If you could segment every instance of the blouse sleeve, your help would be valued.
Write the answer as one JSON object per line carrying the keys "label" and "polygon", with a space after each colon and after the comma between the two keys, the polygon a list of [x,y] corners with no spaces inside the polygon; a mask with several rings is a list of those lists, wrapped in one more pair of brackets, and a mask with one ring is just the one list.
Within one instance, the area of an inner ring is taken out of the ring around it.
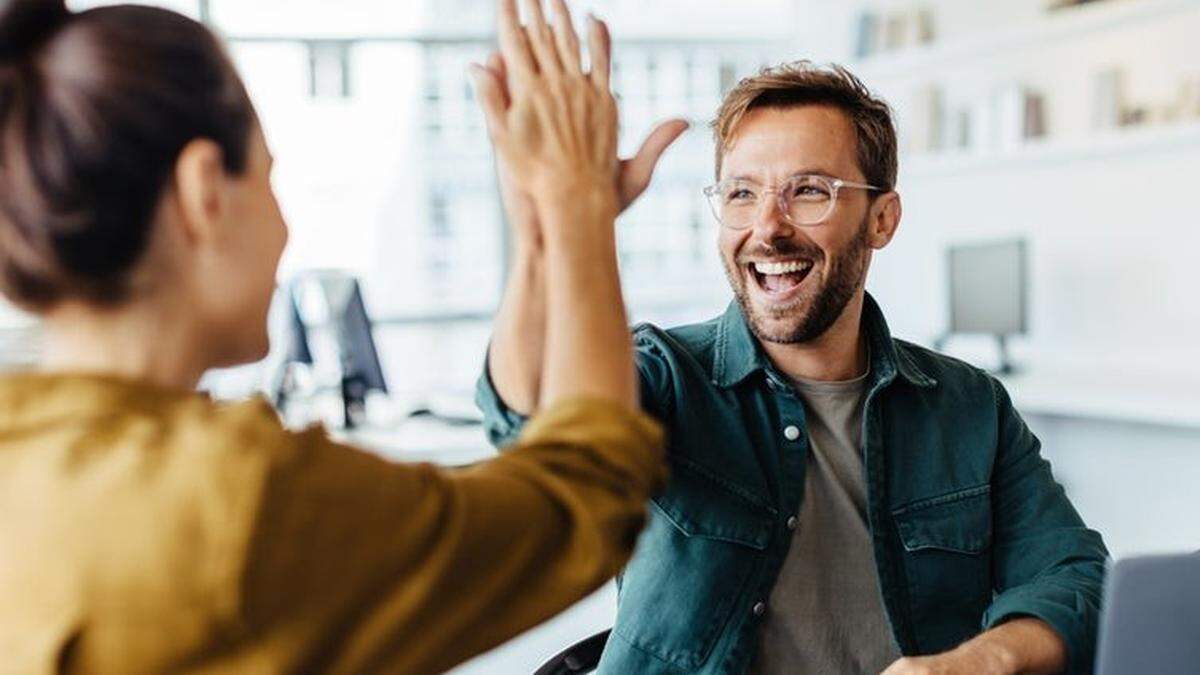
{"label": "blouse sleeve", "polygon": [[652,419],[609,402],[583,399],[559,403],[532,419],[510,452],[463,470],[394,463],[333,442],[318,430],[288,434],[265,473],[241,579],[242,615],[246,628],[262,636],[275,665],[291,671],[439,673],[520,633],[573,604],[617,573],[629,558],[645,519],[645,502],[665,481],[662,431]]}

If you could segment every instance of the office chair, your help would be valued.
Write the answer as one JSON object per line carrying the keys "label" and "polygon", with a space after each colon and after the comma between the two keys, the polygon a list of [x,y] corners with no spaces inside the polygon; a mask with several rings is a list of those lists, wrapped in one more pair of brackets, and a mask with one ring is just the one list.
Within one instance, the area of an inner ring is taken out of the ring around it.
{"label": "office chair", "polygon": [[592,673],[598,667],[601,656],[612,629],[595,634],[578,642],[553,657],[535,671],[534,675],[573,675],[579,673]]}

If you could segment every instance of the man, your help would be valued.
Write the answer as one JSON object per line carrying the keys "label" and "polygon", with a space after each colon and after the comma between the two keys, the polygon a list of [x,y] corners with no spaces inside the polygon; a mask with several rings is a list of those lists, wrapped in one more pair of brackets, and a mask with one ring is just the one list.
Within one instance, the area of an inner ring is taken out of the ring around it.
{"label": "man", "polygon": [[[1106,551],[1099,534],[1086,528],[1039,454],[1039,446],[997,380],[969,365],[890,337],[883,313],[864,288],[873,252],[889,245],[901,220],[895,133],[889,109],[845,69],[800,62],[769,69],[743,81],[725,98],[715,122],[717,183],[705,191],[721,224],[718,249],[736,300],[721,317],[667,330],[645,324],[634,329],[643,407],[667,426],[672,475],[667,492],[654,499],[650,524],[621,580],[618,617],[600,667],[606,673],[992,673],[1090,671]],[[537,405],[543,297],[535,221],[525,218],[513,279],[501,310],[478,397],[494,442],[506,445]],[[509,189],[510,214],[519,219],[522,196]]]}

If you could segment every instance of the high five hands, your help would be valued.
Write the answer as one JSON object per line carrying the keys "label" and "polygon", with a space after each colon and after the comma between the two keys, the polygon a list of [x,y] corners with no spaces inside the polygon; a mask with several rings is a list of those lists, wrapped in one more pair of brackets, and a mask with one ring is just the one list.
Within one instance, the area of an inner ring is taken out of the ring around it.
{"label": "high five hands", "polygon": [[661,154],[689,127],[686,121],[674,118],[655,126],[633,158],[616,160],[617,111],[610,87],[611,39],[605,23],[590,16],[587,21],[587,33],[590,67],[585,71],[580,53],[580,42],[564,0],[553,0],[554,16],[547,22],[540,0],[523,0],[529,25],[520,25],[515,0],[499,0],[499,53],[493,53],[485,65],[474,64],[470,70],[498,159],[501,188],[511,221],[527,236],[540,240],[533,195],[556,198],[555,192],[577,190],[584,184],[602,185],[615,196],[617,211],[626,209],[647,187]]}

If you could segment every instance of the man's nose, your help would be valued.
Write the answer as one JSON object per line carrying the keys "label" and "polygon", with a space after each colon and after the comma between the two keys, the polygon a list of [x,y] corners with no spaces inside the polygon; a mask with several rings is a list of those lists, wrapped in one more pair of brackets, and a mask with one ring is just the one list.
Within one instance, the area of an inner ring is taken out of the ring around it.
{"label": "man's nose", "polygon": [[752,223],[755,237],[765,242],[788,238],[794,235],[794,227],[786,220],[777,195],[773,193],[766,193],[759,202]]}

